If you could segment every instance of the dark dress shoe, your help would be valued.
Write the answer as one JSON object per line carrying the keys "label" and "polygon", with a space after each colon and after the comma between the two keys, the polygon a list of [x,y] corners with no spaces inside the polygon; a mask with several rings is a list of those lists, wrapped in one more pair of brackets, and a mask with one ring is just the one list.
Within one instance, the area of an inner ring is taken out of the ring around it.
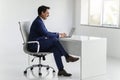
{"label": "dark dress shoe", "polygon": [[62,70],[58,72],[58,76],[64,76],[69,77],[73,75],[69,73],[68,73],[64,70]]}
{"label": "dark dress shoe", "polygon": [[76,57],[68,56],[70,57],[66,58],[66,62],[74,62],[80,59]]}

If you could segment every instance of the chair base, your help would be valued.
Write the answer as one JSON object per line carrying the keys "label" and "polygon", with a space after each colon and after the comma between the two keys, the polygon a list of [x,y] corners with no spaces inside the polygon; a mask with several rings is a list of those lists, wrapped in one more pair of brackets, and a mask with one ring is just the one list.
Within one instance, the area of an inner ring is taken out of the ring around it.
{"label": "chair base", "polygon": [[55,69],[52,67],[48,65],[36,64],[34,65],[32,65],[26,68],[24,72],[24,75],[27,76],[27,72],[30,68],[31,72],[33,72],[33,69],[36,67],[40,68],[39,69],[38,75],[41,76],[42,76],[41,69],[43,67],[47,68],[45,69],[47,70],[52,69],[53,71],[53,73],[55,73]]}

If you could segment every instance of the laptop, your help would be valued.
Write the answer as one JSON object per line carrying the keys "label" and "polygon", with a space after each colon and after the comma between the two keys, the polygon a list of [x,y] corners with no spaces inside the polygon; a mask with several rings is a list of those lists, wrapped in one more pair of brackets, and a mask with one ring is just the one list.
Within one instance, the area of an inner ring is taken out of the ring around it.
{"label": "laptop", "polygon": [[75,27],[74,27],[72,28],[71,29],[71,30],[68,35],[63,38],[68,38],[72,37],[74,30],[75,32]]}

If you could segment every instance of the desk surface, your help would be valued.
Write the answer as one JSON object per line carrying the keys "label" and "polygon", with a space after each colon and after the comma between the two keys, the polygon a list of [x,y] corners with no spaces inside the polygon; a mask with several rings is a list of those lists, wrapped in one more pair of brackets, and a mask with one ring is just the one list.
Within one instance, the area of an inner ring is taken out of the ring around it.
{"label": "desk surface", "polygon": [[93,40],[100,39],[102,38],[98,37],[86,36],[74,35],[70,38],[60,38],[60,40],[67,40],[65,41],[69,40],[82,41]]}

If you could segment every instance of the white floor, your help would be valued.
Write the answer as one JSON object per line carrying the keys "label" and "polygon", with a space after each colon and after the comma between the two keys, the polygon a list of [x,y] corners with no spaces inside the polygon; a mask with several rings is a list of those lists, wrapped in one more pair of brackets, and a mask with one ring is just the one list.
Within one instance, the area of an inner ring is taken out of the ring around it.
{"label": "white floor", "polygon": [[[27,67],[27,64],[26,64],[22,62],[26,62],[28,61],[23,61],[27,59],[22,59],[22,58],[18,60],[17,58],[16,60],[14,59],[12,58],[14,57],[8,56],[5,57],[0,59],[0,80],[80,80],[80,61],[78,61],[74,63],[66,63],[65,59],[64,58],[63,56],[63,63],[65,67],[66,71],[72,73],[72,77],[58,77],[57,74],[58,73],[52,74],[51,69],[50,72],[46,72],[46,70],[45,69],[41,70],[43,71],[43,77],[40,78],[32,76],[33,75],[29,74],[28,77],[25,77],[23,74],[24,69]],[[107,74],[99,76],[88,78],[90,79],[84,79],[87,80],[120,80],[120,59],[112,58],[108,57],[107,62]],[[42,63],[47,64],[48,64],[54,67],[57,73],[57,69],[55,65],[54,59],[52,55],[48,55],[46,58],[48,59]],[[17,57],[19,56],[14,56]],[[36,69],[35,71],[37,72]]]}

